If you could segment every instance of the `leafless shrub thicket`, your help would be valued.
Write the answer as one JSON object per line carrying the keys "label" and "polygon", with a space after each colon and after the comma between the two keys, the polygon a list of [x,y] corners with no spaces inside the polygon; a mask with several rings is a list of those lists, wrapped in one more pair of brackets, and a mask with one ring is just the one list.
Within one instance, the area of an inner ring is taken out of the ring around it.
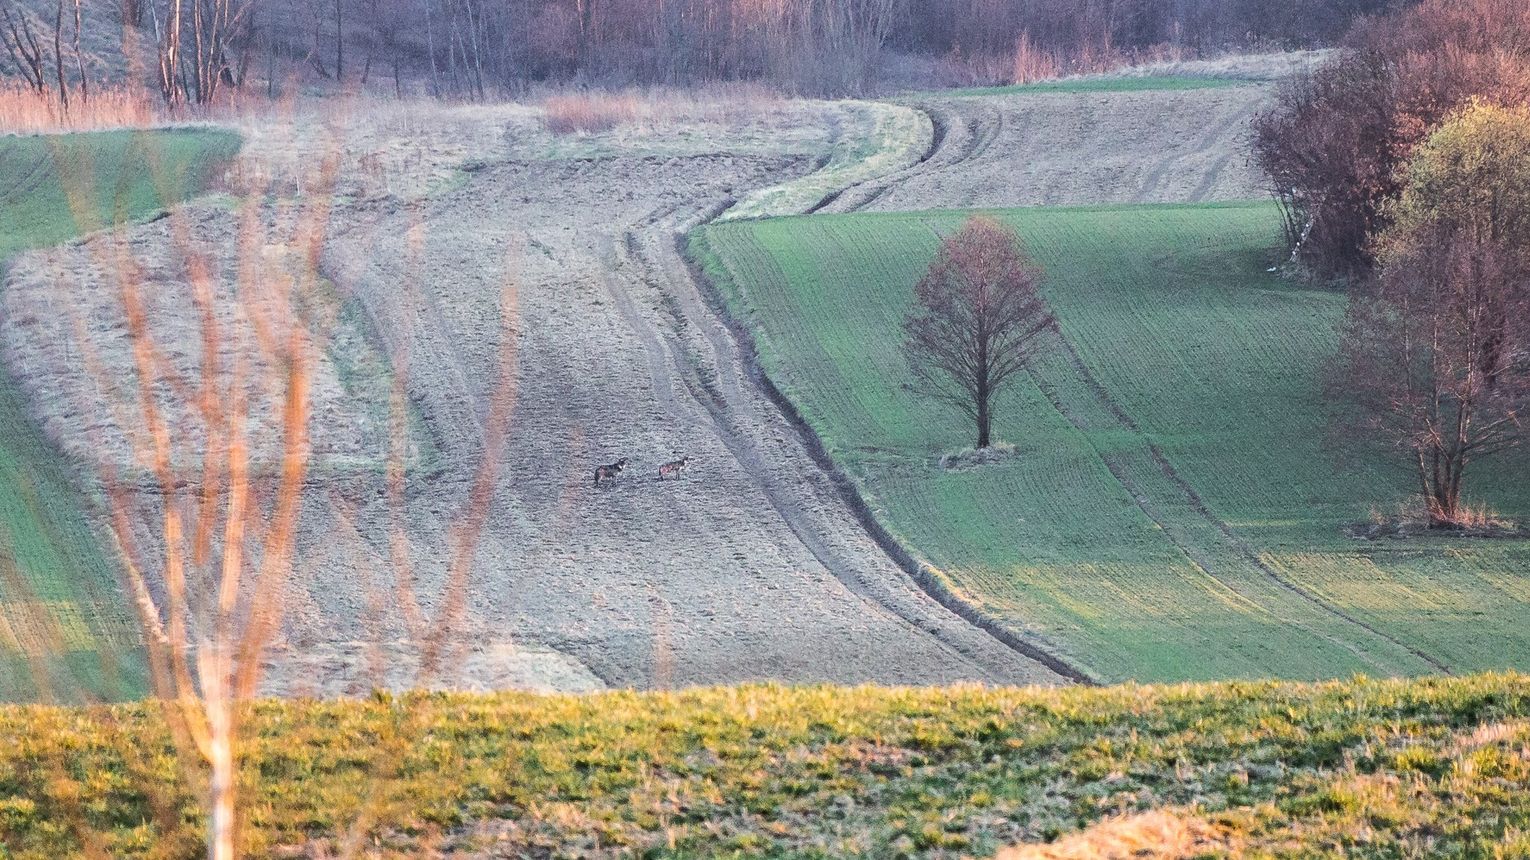
{"label": "leafless shrub thicket", "polygon": [[[61,99],[94,86],[80,42],[100,44],[107,28],[123,46],[118,75],[158,90],[164,103],[178,110],[215,104],[231,89],[263,90],[269,98],[311,83],[349,91],[367,89],[477,100],[512,95],[547,82],[587,87],[688,86],[707,81],[760,80],[788,92],[817,95],[861,93],[879,86],[890,53],[930,59],[935,82],[1004,83],[1109,69],[1126,63],[1191,56],[1229,48],[1279,48],[1331,43],[1361,14],[1380,11],[1385,0],[1300,0],[1277,4],[1254,0],[664,0],[319,0],[130,0],[120,15],[104,15],[69,0],[0,0],[13,25],[0,27],[7,50],[0,57],[7,77]],[[141,57],[148,67],[132,71]]]}
{"label": "leafless shrub thicket", "polygon": [[1297,76],[1286,85],[1278,104],[1255,122],[1255,155],[1285,210],[1293,257],[1322,277],[1365,275],[1375,261],[1368,239],[1387,226],[1386,204],[1401,192],[1401,169],[1415,148],[1443,118],[1476,96],[1508,104],[1530,98],[1530,5],[1519,0],[1427,0],[1415,8],[1392,17],[1371,21],[1356,31],[1339,59],[1309,74]]}
{"label": "leafless shrub thicket", "polygon": [[558,94],[544,100],[546,124],[550,131],[560,134],[579,132],[585,133],[604,131],[633,122],[638,114],[638,97],[630,93],[594,93]]}

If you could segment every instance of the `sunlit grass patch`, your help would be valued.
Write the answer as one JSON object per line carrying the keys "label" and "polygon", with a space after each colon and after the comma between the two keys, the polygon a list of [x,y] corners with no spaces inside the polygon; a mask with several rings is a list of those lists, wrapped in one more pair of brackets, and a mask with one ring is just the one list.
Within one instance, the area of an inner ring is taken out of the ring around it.
{"label": "sunlit grass patch", "polygon": [[[744,686],[665,693],[616,692],[577,696],[426,694],[341,701],[256,703],[241,756],[246,849],[252,857],[335,849],[360,819],[364,843],[386,856],[416,856],[428,847],[556,856],[986,857],[1015,845],[1018,857],[1096,856],[1155,847],[1161,856],[1428,856],[1485,857],[1521,842],[1530,823],[1529,678],[1513,675],[1413,681],[1360,679],[1314,685],[1262,682],[1051,690],[1037,689]],[[110,857],[196,854],[202,835],[195,796],[184,787],[159,705],[143,703],[90,709],[0,707],[0,846],[17,857],[53,857],[77,854],[88,832]]]}

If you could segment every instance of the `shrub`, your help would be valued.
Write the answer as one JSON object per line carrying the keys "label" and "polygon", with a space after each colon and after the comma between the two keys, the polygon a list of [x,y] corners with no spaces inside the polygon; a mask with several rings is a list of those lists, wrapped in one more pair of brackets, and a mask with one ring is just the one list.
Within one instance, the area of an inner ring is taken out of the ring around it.
{"label": "shrub", "polygon": [[1530,5],[1520,0],[1428,0],[1391,18],[1364,21],[1352,32],[1339,58],[1313,73],[1296,76],[1285,85],[1276,105],[1255,121],[1255,159],[1270,177],[1274,192],[1285,209],[1293,255],[1322,276],[1350,276],[1368,272],[1374,261],[1367,239],[1387,225],[1386,204],[1401,191],[1400,170],[1419,144],[1442,119],[1476,96],[1503,103],[1521,102],[1530,96]]}

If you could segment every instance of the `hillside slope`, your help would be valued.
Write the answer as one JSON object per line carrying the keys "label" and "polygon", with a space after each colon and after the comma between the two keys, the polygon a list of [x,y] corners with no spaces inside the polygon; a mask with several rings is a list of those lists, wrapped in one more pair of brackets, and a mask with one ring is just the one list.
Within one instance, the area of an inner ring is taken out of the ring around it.
{"label": "hillside slope", "polygon": [[[12,355],[0,372],[0,608],[0,701],[138,696],[146,690],[136,625],[119,592],[115,570],[90,524],[75,468],[37,427],[26,394],[14,377],[14,363],[32,360],[32,355]],[[201,192],[238,150],[241,141],[234,133],[200,131],[122,132],[46,137],[0,138],[0,283],[4,282],[7,260],[25,249],[54,244],[113,222],[141,219],[171,203]],[[70,300],[64,284],[51,284],[53,305]]]}
{"label": "hillside slope", "polygon": [[[1025,209],[1003,211],[1049,274],[1046,291],[1064,335],[1002,406],[995,434],[1015,447],[1015,456],[993,465],[947,468],[941,458],[972,443],[963,418],[910,392],[898,327],[940,239],[966,217],[960,212],[819,216],[708,226],[692,245],[755,340],[764,366],[895,535],[934,566],[960,596],[1103,680],[1187,680],[1268,676],[1313,679],[1363,672],[1390,675],[1530,667],[1530,638],[1524,629],[1530,547],[1523,541],[1427,537],[1377,542],[1348,538],[1347,527],[1407,502],[1412,487],[1381,451],[1362,450],[1340,470],[1326,440],[1319,381],[1344,306],[1342,294],[1298,287],[1265,272],[1275,258],[1279,226],[1272,204]],[[1476,474],[1473,497],[1512,517],[1530,512],[1523,461],[1505,460]]]}

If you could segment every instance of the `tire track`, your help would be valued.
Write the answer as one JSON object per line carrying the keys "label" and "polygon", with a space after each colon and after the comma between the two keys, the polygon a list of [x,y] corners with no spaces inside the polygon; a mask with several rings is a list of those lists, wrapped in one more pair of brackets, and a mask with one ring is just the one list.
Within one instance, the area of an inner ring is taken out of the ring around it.
{"label": "tire track", "polygon": [[742,470],[749,473],[793,535],[848,591],[874,609],[898,619],[912,634],[931,638],[994,681],[1002,682],[1012,674],[994,663],[995,651],[1036,662],[1070,681],[1089,683],[1087,676],[1015,637],[1000,636],[936,598],[933,606],[918,607],[919,598],[934,598],[918,577],[911,577],[909,596],[920,595],[913,606],[866,579],[857,564],[844,556],[781,484],[777,466],[766,459],[755,437],[739,428],[756,423],[738,420],[740,414],[759,407],[744,391],[749,379],[758,379],[726,325],[720,324],[714,309],[707,304],[678,245],[685,233],[726,209],[727,201],[666,222],[666,213],[651,217],[624,234],[625,262],[639,267],[645,281],[677,302],[684,320],[703,334],[718,381],[709,386],[674,334],[659,331],[640,315],[630,300],[617,302],[628,322],[649,347],[650,357],[667,352],[684,379],[690,398],[708,414],[712,430]]}
{"label": "tire track", "polygon": [[853,185],[832,194],[803,214],[814,214],[824,210],[842,213],[862,211],[882,201],[910,177],[956,168],[979,156],[996,141],[1004,125],[1001,111],[987,111],[988,115],[973,121],[931,103],[921,103],[909,106],[930,118],[932,127],[931,143],[918,161],[900,170]]}
{"label": "tire track", "polygon": [[[1241,109],[1229,113],[1227,117],[1210,128],[1198,139],[1191,150],[1175,152],[1158,162],[1143,181],[1142,187],[1134,198],[1137,203],[1157,202],[1152,199],[1170,173],[1186,159],[1209,151],[1241,121],[1247,121],[1247,113]],[[1216,176],[1231,161],[1230,153],[1220,159],[1202,178],[1196,189],[1185,202],[1201,202],[1214,186]]]}
{"label": "tire track", "polygon": [[[1274,585],[1323,612],[1327,613],[1407,653],[1445,675],[1454,674],[1449,666],[1423,651],[1402,641],[1283,576],[1271,566],[1224,521],[1211,512],[1205,501],[1187,480],[1180,475],[1158,444],[1150,440],[1135,421],[1086,366],[1073,343],[1059,333],[1063,353],[1069,365],[1096,403],[1142,444],[1154,464],[1182,496],[1194,513],[1221,534],[1226,546],[1234,551],[1254,570]],[[1238,590],[1208,566],[1209,559],[1197,549],[1177,539],[1151,505],[1149,497],[1119,464],[1106,455],[1100,455],[1107,468],[1145,514],[1162,528],[1166,536],[1201,570],[1233,590]],[[1038,374],[1032,373],[1044,393],[1057,411],[1079,430],[1089,429],[1076,414],[1062,403],[1054,387],[1043,383]],[[1299,622],[1286,621],[1316,635],[1323,635]]]}

